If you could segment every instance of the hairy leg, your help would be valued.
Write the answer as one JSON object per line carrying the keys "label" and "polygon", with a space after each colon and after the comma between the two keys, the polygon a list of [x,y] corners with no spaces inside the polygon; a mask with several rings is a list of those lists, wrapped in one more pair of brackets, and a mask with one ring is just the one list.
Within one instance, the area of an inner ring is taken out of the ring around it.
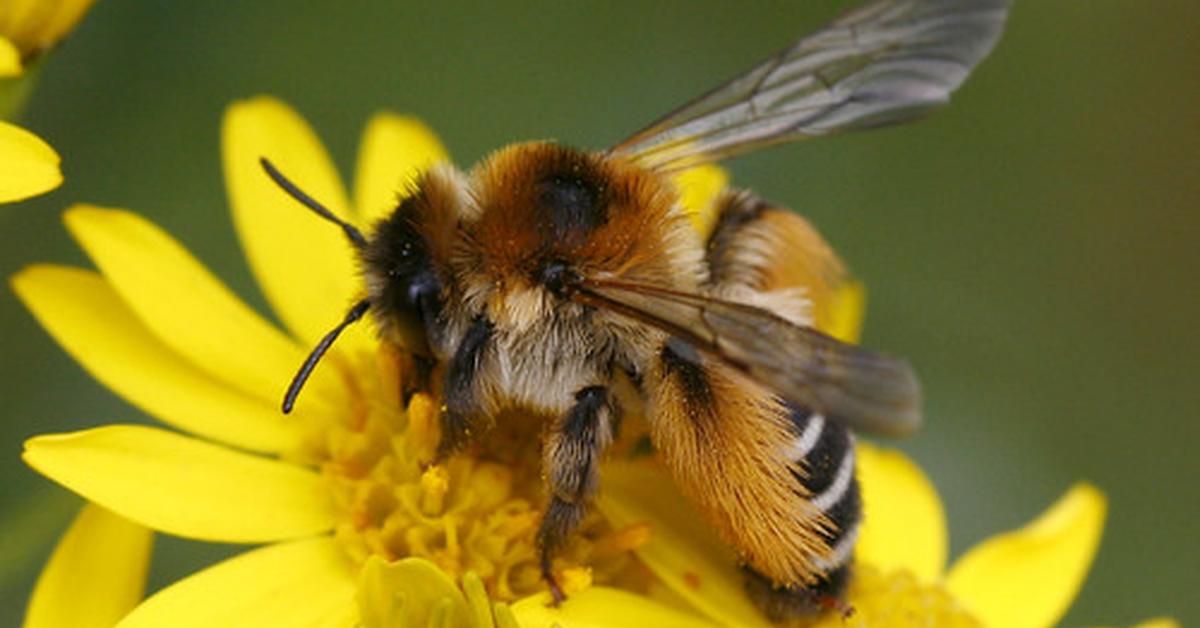
{"label": "hairy leg", "polygon": [[555,554],[560,551],[585,514],[588,502],[598,486],[598,466],[600,457],[612,438],[612,427],[619,412],[615,401],[607,388],[602,386],[591,386],[578,391],[575,396],[575,403],[569,411],[555,423],[547,439],[543,453],[549,501],[537,535],[542,573],[550,588],[556,604],[565,598],[552,574],[552,561]]}

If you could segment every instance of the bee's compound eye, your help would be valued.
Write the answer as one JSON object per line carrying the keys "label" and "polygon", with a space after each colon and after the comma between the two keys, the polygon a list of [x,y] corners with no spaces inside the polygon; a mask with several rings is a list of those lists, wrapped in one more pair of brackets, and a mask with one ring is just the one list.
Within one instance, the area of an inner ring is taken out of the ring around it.
{"label": "bee's compound eye", "polygon": [[397,292],[403,290],[404,298],[393,301],[394,311],[392,315],[401,340],[406,347],[417,353],[429,354],[429,332],[438,319],[441,308],[440,294],[443,287],[431,268],[427,267],[408,277],[406,283],[403,277],[397,277],[400,281]]}

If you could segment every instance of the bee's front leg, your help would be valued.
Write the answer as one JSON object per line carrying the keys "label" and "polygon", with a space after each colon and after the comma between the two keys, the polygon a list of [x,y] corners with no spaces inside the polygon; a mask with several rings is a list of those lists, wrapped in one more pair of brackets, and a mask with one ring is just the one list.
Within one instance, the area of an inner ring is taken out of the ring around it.
{"label": "bee's front leg", "polygon": [[612,427],[620,411],[616,402],[605,386],[592,386],[577,391],[573,407],[554,424],[547,437],[543,453],[549,501],[540,525],[537,538],[542,574],[550,589],[556,606],[566,598],[554,577],[552,570],[552,560],[581,521],[586,511],[588,501],[597,488],[599,458],[612,439]]}
{"label": "bee's front leg", "polygon": [[440,416],[441,433],[435,462],[443,461],[467,443],[474,435],[487,426],[488,416],[481,404],[479,373],[482,365],[488,355],[493,333],[493,325],[486,317],[478,317],[468,328],[446,368],[443,390],[445,406]]}

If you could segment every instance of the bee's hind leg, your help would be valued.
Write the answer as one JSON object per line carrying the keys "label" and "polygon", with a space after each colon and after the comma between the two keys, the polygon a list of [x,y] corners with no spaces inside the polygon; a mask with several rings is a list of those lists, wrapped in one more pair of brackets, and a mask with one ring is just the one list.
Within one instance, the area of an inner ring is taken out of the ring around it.
{"label": "bee's hind leg", "polygon": [[541,572],[551,591],[555,606],[566,598],[552,573],[552,559],[563,547],[586,513],[587,504],[598,486],[598,466],[600,457],[612,438],[612,426],[620,413],[615,400],[605,386],[591,386],[577,391],[573,407],[553,425],[547,437],[543,454],[543,462],[549,498],[537,535]]}

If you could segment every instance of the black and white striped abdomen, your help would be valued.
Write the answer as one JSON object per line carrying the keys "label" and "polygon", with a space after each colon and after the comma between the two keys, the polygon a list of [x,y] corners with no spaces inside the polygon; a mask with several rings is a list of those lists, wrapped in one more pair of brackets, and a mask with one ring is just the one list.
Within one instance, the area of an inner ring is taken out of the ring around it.
{"label": "black and white striped abdomen", "polygon": [[835,596],[839,595],[845,584],[861,520],[861,498],[855,471],[856,464],[853,434],[839,422],[828,419],[820,414],[792,408],[792,418],[797,436],[786,451],[788,459],[798,464],[799,468],[794,474],[810,495],[810,502],[826,516],[831,525],[821,533],[832,549],[830,558],[817,564],[826,575],[814,592]]}
{"label": "black and white striped abdomen", "polygon": [[773,621],[813,614],[828,608],[831,601],[840,600],[849,582],[852,558],[861,519],[861,498],[855,472],[854,436],[841,423],[793,407],[789,409],[794,437],[784,451],[785,457],[798,466],[792,475],[796,481],[804,486],[807,497],[825,516],[830,526],[821,529],[820,534],[831,550],[828,558],[818,560],[816,566],[820,575],[814,584],[781,585],[751,568],[745,567],[747,591]]}

